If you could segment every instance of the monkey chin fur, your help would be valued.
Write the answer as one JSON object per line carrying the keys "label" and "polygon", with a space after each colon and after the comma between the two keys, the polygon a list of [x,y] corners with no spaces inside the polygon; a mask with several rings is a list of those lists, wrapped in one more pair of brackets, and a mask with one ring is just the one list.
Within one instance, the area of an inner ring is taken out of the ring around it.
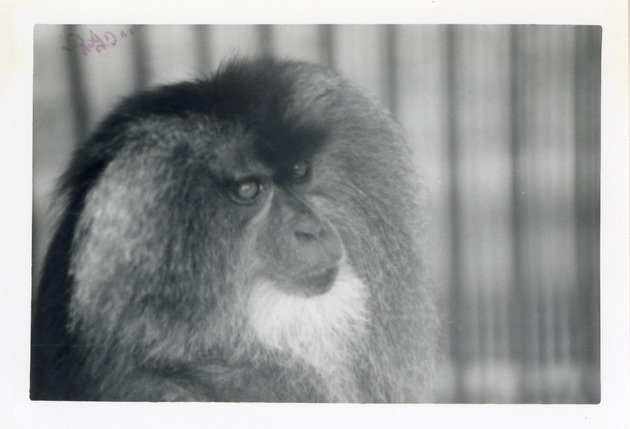
{"label": "monkey chin fur", "polygon": [[[340,268],[339,275],[329,291],[321,295],[305,297],[288,294],[271,282],[262,282],[255,285],[249,298],[247,319],[259,342],[270,350],[288,354],[294,358],[311,366],[324,378],[333,377],[349,373],[347,366],[352,364],[354,356],[364,343],[368,324],[368,288],[358,277],[349,265],[343,264]],[[337,380],[340,384],[351,382],[350,380]],[[333,391],[337,389],[329,386]]]}

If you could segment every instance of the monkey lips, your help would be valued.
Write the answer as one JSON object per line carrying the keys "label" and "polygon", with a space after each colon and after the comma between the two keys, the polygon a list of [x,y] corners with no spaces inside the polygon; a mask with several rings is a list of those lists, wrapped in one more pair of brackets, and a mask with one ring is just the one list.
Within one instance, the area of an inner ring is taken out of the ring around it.
{"label": "monkey lips", "polygon": [[339,267],[335,266],[330,268],[306,274],[302,274],[289,279],[284,279],[280,281],[275,281],[279,288],[288,294],[292,295],[308,297],[321,295],[327,293],[332,287],[339,273]]}

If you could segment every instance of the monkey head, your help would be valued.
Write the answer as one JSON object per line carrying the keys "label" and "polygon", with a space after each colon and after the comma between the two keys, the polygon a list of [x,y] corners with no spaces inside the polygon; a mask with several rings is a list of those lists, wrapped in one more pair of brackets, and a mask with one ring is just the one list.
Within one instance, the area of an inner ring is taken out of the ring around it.
{"label": "monkey head", "polygon": [[[395,123],[380,105],[325,68],[298,62],[260,60],[231,62],[209,79],[161,87],[126,99],[78,151],[64,179],[67,234],[57,234],[70,253],[63,284],[67,292],[67,330],[82,347],[78,358],[85,381],[79,390],[98,398],[130,399],[167,398],[231,400],[416,401],[426,397],[435,339],[435,311],[425,272],[420,238],[423,228],[421,200],[410,152]],[[48,262],[41,287],[54,287],[46,278]],[[182,395],[170,396],[169,389]]]}

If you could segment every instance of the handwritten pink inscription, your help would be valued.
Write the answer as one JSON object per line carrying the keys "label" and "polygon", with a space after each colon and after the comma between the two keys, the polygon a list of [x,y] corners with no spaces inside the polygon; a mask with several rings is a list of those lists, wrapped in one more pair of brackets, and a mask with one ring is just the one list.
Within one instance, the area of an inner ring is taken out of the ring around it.
{"label": "handwritten pink inscription", "polygon": [[133,35],[136,30],[131,26],[121,30],[111,31],[103,31],[97,32],[90,30],[85,36],[75,33],[70,33],[66,39],[66,45],[61,48],[68,51],[80,51],[84,57],[95,52],[99,54],[110,48],[115,47],[125,39]]}

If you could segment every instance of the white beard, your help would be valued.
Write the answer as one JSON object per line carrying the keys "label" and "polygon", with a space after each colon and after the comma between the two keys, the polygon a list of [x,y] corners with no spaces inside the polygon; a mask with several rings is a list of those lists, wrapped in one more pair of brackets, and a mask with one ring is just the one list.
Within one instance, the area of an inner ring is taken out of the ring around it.
{"label": "white beard", "polygon": [[350,364],[352,355],[363,344],[368,322],[368,289],[347,264],[342,264],[337,279],[328,292],[320,295],[307,297],[287,294],[270,282],[264,282],[254,285],[248,302],[247,319],[259,342],[269,349],[285,353],[314,367],[316,371],[325,377],[349,372],[343,370],[345,364]]}

